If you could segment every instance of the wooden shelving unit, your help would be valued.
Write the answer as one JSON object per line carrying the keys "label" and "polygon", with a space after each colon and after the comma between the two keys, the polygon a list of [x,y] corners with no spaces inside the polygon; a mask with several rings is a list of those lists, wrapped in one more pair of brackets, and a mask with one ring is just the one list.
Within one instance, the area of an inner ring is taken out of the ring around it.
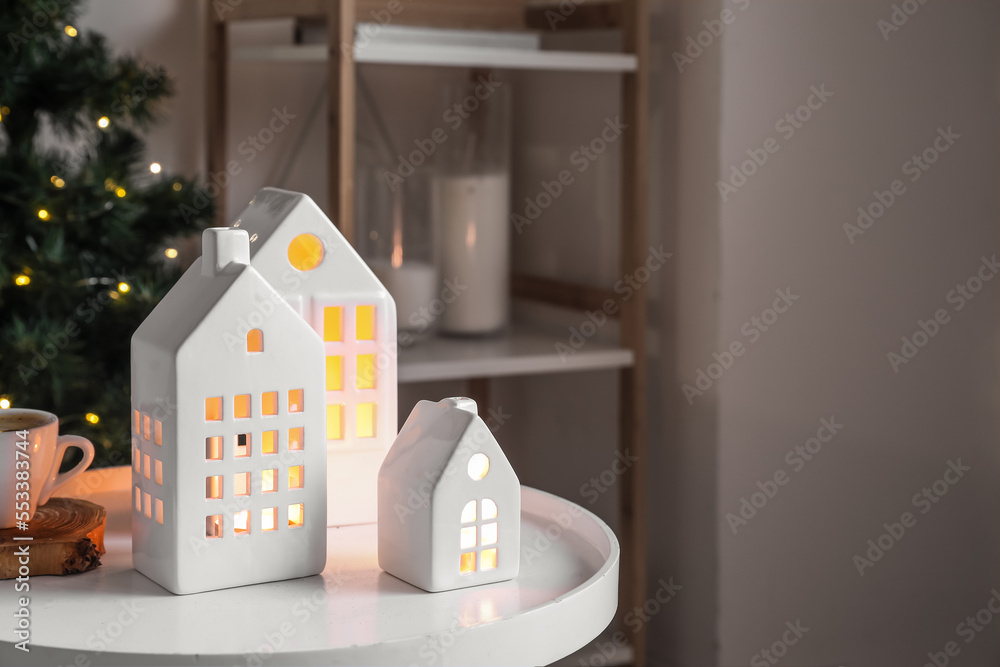
{"label": "wooden shelving unit", "polygon": [[[649,39],[649,0],[574,0],[575,8],[558,27],[562,30],[603,28],[621,31],[622,53],[596,53],[439,45],[405,46],[377,42],[357,49],[354,42],[357,19],[386,8],[386,0],[247,0],[230,4],[222,15],[208,4],[208,171],[222,171],[226,161],[227,77],[231,61],[326,62],[328,70],[329,116],[329,200],[325,209],[348,239],[354,241],[355,67],[357,63],[616,73],[622,77],[621,119],[629,129],[622,137],[621,204],[619,227],[621,272],[629,272],[644,262],[647,251],[646,235]],[[620,374],[618,447],[635,453],[641,462],[646,461],[646,306],[643,298],[622,302],[617,313],[620,334],[617,343],[593,342],[566,364],[553,352],[552,336],[533,326],[515,326],[507,337],[499,340],[430,340],[401,352],[398,371],[400,383],[464,378],[471,396],[488,406],[489,382],[493,377],[603,369]],[[406,10],[393,17],[393,24],[482,30],[549,29],[547,11],[559,11],[557,0],[406,0]],[[644,603],[646,596],[646,468],[641,463],[627,470],[620,483],[618,535],[622,549],[619,615]],[[231,23],[245,20],[290,18],[327,25],[329,44],[231,49],[227,33]],[[573,309],[600,309],[605,299],[616,297],[611,291],[540,276],[516,275],[512,282],[513,296]],[[622,652],[625,662],[644,666],[647,640],[644,627],[637,632],[627,631],[632,650]],[[220,205],[219,222],[228,220]]]}

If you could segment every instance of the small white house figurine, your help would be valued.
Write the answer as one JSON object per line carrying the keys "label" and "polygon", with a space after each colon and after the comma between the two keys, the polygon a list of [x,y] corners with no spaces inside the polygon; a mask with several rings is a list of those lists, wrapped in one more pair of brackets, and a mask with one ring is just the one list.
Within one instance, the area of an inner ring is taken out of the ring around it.
{"label": "small white house figurine", "polygon": [[324,346],[318,335],[250,264],[250,236],[244,230],[212,228],[203,233],[203,253],[148,316],[132,337],[132,351],[133,561],[135,568],[173,593],[183,594],[311,575],[321,572],[326,564],[326,461],[324,368],[320,362]]}
{"label": "small white house figurine", "polygon": [[250,263],[318,334],[324,347],[315,357],[310,351],[308,358],[325,372],[326,439],[328,447],[328,525],[370,523],[376,520],[376,491],[378,470],[397,432],[397,387],[396,312],[393,298],[320,208],[305,194],[268,188],[260,190],[232,225],[250,233]]}
{"label": "small white house figurine", "polygon": [[380,469],[378,480],[378,563],[383,570],[426,591],[435,592],[508,580],[518,575],[520,544],[520,486],[516,474],[484,421],[478,416],[476,403],[470,398],[447,398],[436,403],[420,401],[408,417]]}

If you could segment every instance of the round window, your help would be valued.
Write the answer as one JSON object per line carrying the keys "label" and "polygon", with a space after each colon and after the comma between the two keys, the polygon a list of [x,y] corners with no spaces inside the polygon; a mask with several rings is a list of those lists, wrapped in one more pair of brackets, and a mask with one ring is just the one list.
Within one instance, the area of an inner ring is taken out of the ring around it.
{"label": "round window", "polygon": [[313,234],[304,233],[295,237],[289,245],[288,250],[288,260],[295,269],[302,271],[312,271],[322,262],[324,255],[323,243]]}
{"label": "round window", "polygon": [[489,459],[484,453],[476,453],[469,459],[468,466],[468,475],[474,480],[481,480],[487,475],[489,468]]}

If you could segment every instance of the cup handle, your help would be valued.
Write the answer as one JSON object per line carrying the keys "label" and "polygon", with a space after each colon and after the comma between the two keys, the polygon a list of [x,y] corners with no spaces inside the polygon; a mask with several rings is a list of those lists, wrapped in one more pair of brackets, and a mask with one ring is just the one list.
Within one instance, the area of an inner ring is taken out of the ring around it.
{"label": "cup handle", "polygon": [[93,444],[84,437],[75,435],[63,435],[58,437],[56,453],[54,459],[53,470],[57,472],[63,461],[66,451],[73,446],[83,451],[83,460],[72,469],[62,474],[51,474],[43,486],[38,502],[38,506],[45,505],[56,490],[72,478],[85,471],[94,459],[95,451]]}

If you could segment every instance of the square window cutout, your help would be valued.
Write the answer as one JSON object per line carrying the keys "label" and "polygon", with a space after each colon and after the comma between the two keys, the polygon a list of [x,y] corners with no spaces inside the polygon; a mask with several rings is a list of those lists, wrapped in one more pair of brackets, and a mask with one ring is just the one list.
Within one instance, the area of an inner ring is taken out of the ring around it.
{"label": "square window cutout", "polygon": [[299,489],[304,487],[304,474],[302,465],[293,466],[288,469],[288,489]]}
{"label": "square window cutout", "polygon": [[268,469],[262,471],[262,493],[271,493],[277,490],[277,469]]}
{"label": "square window cutout", "polygon": [[464,575],[474,572],[476,568],[476,552],[470,552],[461,554],[460,563],[460,573]]}
{"label": "square window cutout", "polygon": [[245,472],[243,473],[238,473],[234,475],[234,496],[249,496],[251,487],[250,472]]}
{"label": "square window cutout", "polygon": [[288,392],[288,409],[290,413],[296,413],[304,411],[303,400],[303,389],[295,389]]}
{"label": "square window cutout", "polygon": [[288,445],[288,449],[291,451],[303,450],[304,446],[304,427],[289,428]]}
{"label": "square window cutout", "polygon": [[239,458],[250,457],[251,434],[238,434],[236,438],[235,457]]}
{"label": "square window cutout", "polygon": [[206,460],[222,460],[223,440],[221,436],[212,436],[206,438]]}
{"label": "square window cutout", "polygon": [[238,535],[245,534],[249,534],[250,530],[250,515],[249,510],[243,510],[235,513],[234,518],[234,532]]}
{"label": "square window cutout", "polygon": [[206,538],[222,538],[222,515],[212,515],[206,517]]}
{"label": "square window cutout", "polygon": [[261,512],[261,527],[262,531],[275,531],[277,528],[277,508],[271,507],[273,508],[264,508]]}
{"label": "square window cutout", "polygon": [[249,394],[245,394],[235,396],[234,403],[234,416],[238,419],[245,419],[251,417],[251,399]]}
{"label": "square window cutout", "polygon": [[206,499],[221,499],[223,496],[223,481],[222,476],[210,476],[206,478]]}
{"label": "square window cutout", "polygon": [[273,391],[271,392],[266,392],[262,394],[261,411],[264,416],[273,416],[278,414],[278,392]]}
{"label": "square window cutout", "polygon": [[206,421],[222,421],[222,397],[212,397],[205,400],[205,417]]}
{"label": "square window cutout", "polygon": [[278,445],[278,432],[273,430],[271,431],[265,431],[262,433],[261,452],[265,455],[276,454]]}
{"label": "square window cutout", "polygon": [[300,503],[288,505],[288,525],[291,527],[299,527],[303,525],[304,521],[304,505]]}
{"label": "square window cutout", "polygon": [[481,570],[484,571],[496,569],[497,565],[497,549],[495,548],[483,550],[481,554]]}

